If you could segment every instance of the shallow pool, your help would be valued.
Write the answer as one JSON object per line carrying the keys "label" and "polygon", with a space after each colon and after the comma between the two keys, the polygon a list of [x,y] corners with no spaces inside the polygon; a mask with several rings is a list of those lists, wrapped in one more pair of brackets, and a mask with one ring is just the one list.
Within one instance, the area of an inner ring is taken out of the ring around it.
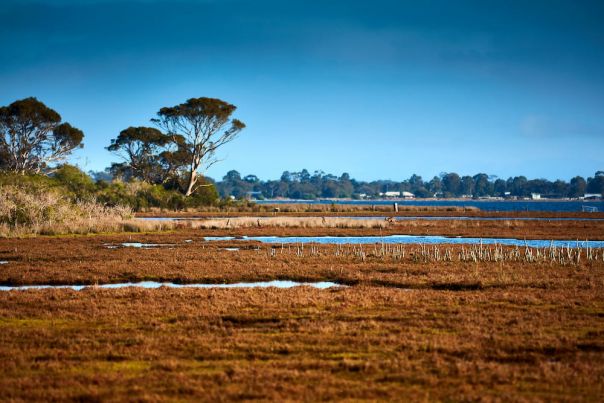
{"label": "shallow pool", "polygon": [[525,240],[509,238],[475,238],[432,236],[400,235],[393,235],[389,236],[335,236],[313,237],[289,237],[267,236],[258,236],[237,238],[233,237],[205,237],[205,241],[229,241],[233,240],[242,241],[258,241],[264,243],[282,243],[286,244],[299,243],[340,244],[372,244],[376,243],[397,244],[477,244],[492,245],[494,244],[512,246],[547,247],[553,246],[558,247],[577,247],[604,248],[604,241],[550,240]]}
{"label": "shallow pool", "polygon": [[[462,221],[507,221],[511,220],[520,221],[604,221],[604,218],[575,217],[487,217],[465,216],[393,216],[393,218],[398,221],[420,220],[435,221],[445,220]],[[135,219],[146,221],[186,221],[225,220],[234,217],[188,218],[160,217],[138,217]],[[328,218],[353,219],[356,220],[385,220],[387,216],[328,216]],[[303,218],[307,219],[314,218],[322,218],[319,216],[315,217],[311,216],[285,216],[288,218]],[[262,220],[275,217],[250,217]]]}
{"label": "shallow pool", "polygon": [[37,289],[70,289],[78,291],[88,288],[95,288],[112,289],[134,287],[153,289],[162,287],[175,288],[265,288],[269,287],[282,288],[290,288],[300,286],[307,286],[320,289],[324,289],[341,286],[340,284],[332,282],[299,282],[284,280],[274,280],[263,282],[245,282],[225,284],[217,284],[197,283],[187,284],[167,283],[147,281],[134,283],[121,283],[93,285],[36,285],[14,286],[0,286],[0,291],[26,290]]}

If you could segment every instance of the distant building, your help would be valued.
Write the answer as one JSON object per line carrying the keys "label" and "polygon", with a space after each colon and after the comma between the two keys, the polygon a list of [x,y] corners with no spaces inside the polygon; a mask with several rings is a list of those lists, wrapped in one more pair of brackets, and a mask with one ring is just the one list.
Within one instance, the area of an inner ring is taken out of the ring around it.
{"label": "distant building", "polygon": [[415,195],[413,193],[405,191],[403,191],[401,195],[402,197],[403,198],[408,199],[415,198]]}
{"label": "distant building", "polygon": [[584,195],[584,199],[588,200],[591,199],[600,199],[602,198],[602,194],[596,193],[589,193]]}
{"label": "distant building", "polygon": [[533,200],[537,200],[541,199],[541,194],[537,193],[531,193],[531,199]]}
{"label": "distant building", "polygon": [[395,191],[386,191],[388,192],[379,193],[379,196],[395,198],[393,197],[399,197],[401,196],[401,192]]}

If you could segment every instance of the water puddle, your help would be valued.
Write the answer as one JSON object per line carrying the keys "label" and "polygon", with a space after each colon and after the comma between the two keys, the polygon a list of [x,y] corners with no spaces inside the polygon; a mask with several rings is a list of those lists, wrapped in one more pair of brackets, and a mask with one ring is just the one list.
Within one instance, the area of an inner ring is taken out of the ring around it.
{"label": "water puddle", "polygon": [[171,246],[173,245],[165,244],[157,244],[149,243],[131,242],[127,242],[125,243],[121,243],[122,248],[123,247],[142,248],[155,248],[160,247]]}
{"label": "water puddle", "polygon": [[202,288],[206,289],[211,288],[264,288],[273,287],[282,289],[302,286],[306,286],[321,289],[325,289],[333,287],[342,287],[342,285],[332,282],[299,282],[283,280],[275,280],[264,282],[246,282],[226,284],[203,284],[197,283],[187,284],[165,283],[148,281],[135,283],[122,283],[94,285],[37,285],[15,286],[0,286],[0,291],[26,290],[51,289],[70,289],[78,291],[88,288],[93,288],[114,289],[132,287],[151,289],[155,289],[163,287],[172,288]]}
{"label": "water puddle", "polygon": [[256,241],[264,243],[281,243],[285,244],[300,243],[337,244],[373,244],[377,243],[394,244],[474,244],[516,246],[525,246],[534,248],[539,247],[548,247],[552,246],[559,247],[604,248],[604,241],[551,240],[525,240],[509,238],[475,238],[432,236],[398,235],[390,236],[336,236],[314,237],[289,237],[267,236],[258,236],[238,238],[232,237],[205,237],[205,241],[231,241],[235,240],[250,241]]}
{"label": "water puddle", "polygon": [[188,218],[168,217],[135,217],[136,220],[147,221],[183,221],[199,219],[200,218]]}
{"label": "water puddle", "polygon": [[229,251],[238,251],[241,249],[239,248],[232,247],[228,247],[226,248],[222,248],[222,250]]}
{"label": "water puddle", "polygon": [[4,265],[10,263],[7,261],[0,261],[0,265]]}
{"label": "water puddle", "polygon": [[131,242],[121,243],[116,245],[112,244],[104,244],[103,246],[108,249],[129,248],[136,248],[147,249],[165,247],[172,247],[176,245],[170,244],[157,244],[151,243]]}

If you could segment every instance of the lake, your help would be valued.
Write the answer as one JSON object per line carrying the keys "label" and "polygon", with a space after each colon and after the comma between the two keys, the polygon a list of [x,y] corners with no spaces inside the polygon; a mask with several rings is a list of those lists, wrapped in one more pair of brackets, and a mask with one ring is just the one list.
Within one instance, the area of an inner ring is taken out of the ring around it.
{"label": "lake", "polygon": [[483,211],[504,211],[502,212],[525,211],[564,212],[581,212],[584,207],[595,207],[599,213],[604,211],[604,201],[577,201],[543,200],[536,201],[526,200],[507,200],[503,201],[499,200],[402,200],[398,201],[392,200],[321,200],[259,200],[254,202],[261,204],[325,204],[348,205],[391,205],[396,201],[400,207],[411,206],[436,207],[476,207]]}

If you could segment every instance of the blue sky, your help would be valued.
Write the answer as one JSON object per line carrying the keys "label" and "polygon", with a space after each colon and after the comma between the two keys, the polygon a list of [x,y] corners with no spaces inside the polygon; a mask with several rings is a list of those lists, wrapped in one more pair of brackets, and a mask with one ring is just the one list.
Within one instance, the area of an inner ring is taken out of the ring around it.
{"label": "blue sky", "polygon": [[230,168],[265,179],[278,178],[283,170],[319,169],[336,174],[346,172],[358,179],[407,179],[413,172],[428,178],[445,171],[469,174],[484,172],[505,178],[517,175],[567,180],[576,175],[590,176],[604,168],[604,5],[602,1],[521,1],[267,0],[111,1],[107,0],[59,1],[4,0],[0,5],[0,106],[33,95],[85,132],[85,148],[72,159],[86,170],[101,170],[117,159],[103,148],[127,126],[148,125],[160,107],[175,105],[195,96],[218,97],[238,106],[236,116],[248,125],[238,139],[224,147],[219,156],[224,160],[210,169],[207,175],[220,179]]}

